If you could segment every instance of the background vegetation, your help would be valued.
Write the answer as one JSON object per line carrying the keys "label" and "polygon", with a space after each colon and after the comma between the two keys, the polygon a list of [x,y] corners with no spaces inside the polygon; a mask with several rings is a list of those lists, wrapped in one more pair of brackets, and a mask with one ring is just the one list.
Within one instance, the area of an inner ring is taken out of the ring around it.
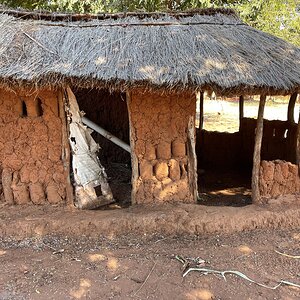
{"label": "background vegetation", "polygon": [[59,11],[85,13],[113,12],[134,11],[155,11],[178,10],[183,10],[199,8],[220,7],[233,8],[238,11],[242,19],[249,24],[259,29],[276,35],[296,45],[300,46],[300,0],[101,0],[10,0],[0,0],[1,3],[7,6],[15,8],[20,7],[32,10],[37,9],[49,10],[55,12]]}

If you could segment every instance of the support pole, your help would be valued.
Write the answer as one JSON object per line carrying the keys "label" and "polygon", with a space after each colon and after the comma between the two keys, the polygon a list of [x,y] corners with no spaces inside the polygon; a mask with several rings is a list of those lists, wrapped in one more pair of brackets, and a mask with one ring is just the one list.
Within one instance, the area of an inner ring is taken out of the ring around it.
{"label": "support pole", "polygon": [[261,95],[259,105],[257,123],[255,137],[255,141],[253,157],[252,181],[252,202],[255,203],[259,203],[260,199],[259,181],[259,177],[261,158],[261,148],[263,133],[263,118],[264,110],[266,99],[266,95]]}
{"label": "support pole", "polygon": [[200,113],[199,126],[199,130],[202,130],[203,129],[204,119],[204,93],[202,90],[200,93]]}
{"label": "support pole", "polygon": [[292,94],[289,101],[288,108],[287,119],[289,123],[295,123],[294,116],[294,111],[295,105],[297,98],[297,94],[296,92]]}
{"label": "support pole", "polygon": [[239,132],[241,129],[242,120],[244,117],[244,97],[242,94],[239,98]]}
{"label": "support pole", "polygon": [[58,93],[58,100],[59,116],[62,122],[62,152],[61,157],[63,162],[66,181],[66,199],[68,204],[72,206],[74,205],[74,192],[73,187],[71,183],[70,177],[71,159],[69,140],[69,125],[67,121],[65,109],[65,98],[63,94],[63,91],[60,89]]}
{"label": "support pole", "polygon": [[87,118],[86,117],[82,117],[82,122],[86,125],[100,134],[104,137],[120,147],[126,151],[130,153],[131,153],[131,149],[129,145],[124,142],[104,129]]}
{"label": "support pole", "polygon": [[297,129],[296,146],[296,162],[298,166],[298,174],[300,177],[300,108],[299,111],[299,116]]}
{"label": "support pole", "polygon": [[131,200],[132,204],[137,204],[136,197],[138,189],[139,168],[139,164],[135,149],[136,136],[136,132],[133,126],[132,121],[132,117],[131,104],[132,100],[131,97],[131,93],[130,91],[126,91],[126,97],[129,120],[129,122],[130,144],[133,150],[131,153],[132,176],[131,184],[132,182]]}

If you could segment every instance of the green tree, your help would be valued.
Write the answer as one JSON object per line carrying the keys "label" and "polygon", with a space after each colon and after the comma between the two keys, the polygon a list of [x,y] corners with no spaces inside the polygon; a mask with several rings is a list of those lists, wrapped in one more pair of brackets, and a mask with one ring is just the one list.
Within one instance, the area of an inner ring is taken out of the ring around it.
{"label": "green tree", "polygon": [[300,46],[300,0],[0,0],[0,3],[10,7],[20,7],[32,10],[35,9],[43,9],[53,11],[59,11],[85,13],[112,12],[123,11],[154,11],[177,10],[183,10],[199,8],[222,7],[233,8],[238,11],[242,19],[247,23],[259,29],[276,35],[296,45]]}
{"label": "green tree", "polygon": [[263,31],[268,32],[284,39],[296,45],[300,46],[300,0],[253,0],[251,1],[245,1],[236,6],[236,8],[240,14],[241,18],[247,23]]}

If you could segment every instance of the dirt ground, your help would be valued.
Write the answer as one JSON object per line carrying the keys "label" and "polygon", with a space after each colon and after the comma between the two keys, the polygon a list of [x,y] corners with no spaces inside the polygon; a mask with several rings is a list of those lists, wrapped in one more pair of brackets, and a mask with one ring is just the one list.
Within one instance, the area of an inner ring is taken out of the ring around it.
{"label": "dirt ground", "polygon": [[[224,99],[217,98],[216,100],[210,100],[205,96],[204,107],[204,129],[210,131],[229,132],[233,133],[239,131],[239,103],[238,98]],[[270,120],[280,120],[287,121],[287,112],[289,97],[279,97],[275,98],[269,97],[268,96],[264,112],[264,118]],[[244,103],[244,116],[250,118],[256,118],[258,113],[259,97],[254,97],[254,99],[246,99]],[[295,121],[298,122],[300,103],[297,101],[294,112]],[[199,119],[199,103],[197,106],[197,116],[196,125],[198,125]]]}
{"label": "dirt ground", "polygon": [[191,300],[205,299],[300,299],[300,289],[295,287],[282,286],[275,290],[266,289],[233,275],[226,275],[227,281],[217,275],[204,275],[197,272],[191,272],[184,278],[182,277],[183,265],[175,258],[176,254],[186,258],[200,258],[205,260],[205,267],[220,270],[238,270],[252,279],[271,286],[282,279],[300,284],[300,260],[279,254],[274,250],[291,255],[300,255],[300,228],[292,230],[260,230],[227,235],[210,235],[169,237],[162,235],[141,236],[127,235],[116,239],[61,236],[46,236],[15,241],[3,236],[0,245],[0,299],[6,300],[31,299],[183,299]]}
{"label": "dirt ground", "polygon": [[[185,204],[154,206],[140,206],[90,211],[80,211],[70,208],[47,206],[1,206],[0,213],[0,300],[43,299],[184,299],[190,300],[221,299],[300,299],[300,289],[295,287],[282,286],[275,290],[264,288],[233,275],[226,275],[227,281],[217,275],[204,275],[195,271],[182,278],[183,266],[174,256],[179,255],[193,263],[199,257],[205,261],[204,267],[219,270],[234,270],[242,272],[253,280],[272,286],[281,280],[287,280],[300,285],[300,212],[298,199],[281,199],[265,206],[249,205],[243,207]],[[290,255],[299,257],[288,257],[278,254],[275,250]]]}

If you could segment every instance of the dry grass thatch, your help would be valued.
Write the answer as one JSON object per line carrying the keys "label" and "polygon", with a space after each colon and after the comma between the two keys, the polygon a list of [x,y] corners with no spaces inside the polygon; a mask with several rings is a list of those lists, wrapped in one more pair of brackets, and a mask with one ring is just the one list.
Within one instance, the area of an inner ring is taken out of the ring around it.
{"label": "dry grass thatch", "polygon": [[243,23],[233,12],[226,10],[209,10],[206,15],[203,11],[197,13],[175,14],[152,14],[112,16],[99,17],[95,16],[88,21],[85,17],[79,21],[45,21],[41,15],[39,20],[23,20],[23,16],[12,12],[16,17],[4,13],[0,15],[0,77],[3,85],[22,85],[26,84],[45,85],[59,85],[70,84],[83,87],[103,87],[123,90],[136,86],[151,88],[182,89],[196,89],[211,88],[219,93],[228,94],[240,93],[256,94],[260,93],[275,94],[285,94],[300,90],[300,49],[278,38],[255,29]]}

